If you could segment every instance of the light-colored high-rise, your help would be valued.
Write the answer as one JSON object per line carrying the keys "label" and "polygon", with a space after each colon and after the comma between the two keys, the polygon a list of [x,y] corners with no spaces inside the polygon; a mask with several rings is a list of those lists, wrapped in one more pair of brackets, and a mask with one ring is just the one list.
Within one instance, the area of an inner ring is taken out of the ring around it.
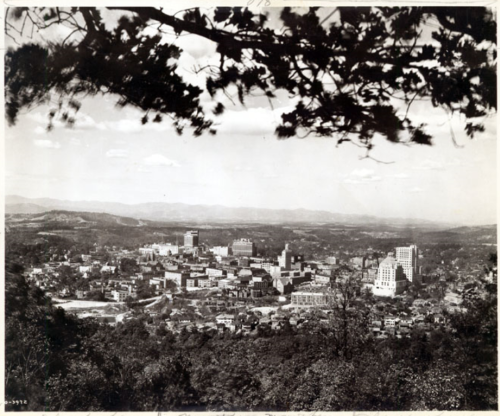
{"label": "light-colored high-rise", "polygon": [[281,256],[278,257],[279,266],[280,266],[282,270],[290,270],[291,268],[292,252],[289,248],[289,247],[288,243],[287,245],[286,243],[285,248],[282,252]]}
{"label": "light-colored high-rise", "polygon": [[184,235],[184,246],[187,247],[198,247],[199,241],[199,231],[195,230],[191,231],[187,231]]}
{"label": "light-colored high-rise", "polygon": [[377,296],[383,296],[392,297],[403,292],[407,284],[407,283],[402,266],[397,263],[393,253],[389,253],[386,259],[383,260],[379,265],[377,277],[374,282],[373,290],[373,294]]}
{"label": "light-colored high-rise", "polygon": [[418,247],[415,245],[411,245],[408,247],[396,247],[396,260],[399,265],[401,265],[408,281],[413,282],[418,278]]}

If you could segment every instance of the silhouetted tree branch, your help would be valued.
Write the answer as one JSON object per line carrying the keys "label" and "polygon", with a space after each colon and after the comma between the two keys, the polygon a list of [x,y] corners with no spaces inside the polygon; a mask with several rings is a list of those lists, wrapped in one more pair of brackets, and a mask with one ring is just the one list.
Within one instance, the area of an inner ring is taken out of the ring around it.
{"label": "silhouetted tree branch", "polygon": [[[21,109],[48,102],[55,94],[57,105],[50,113],[49,129],[55,117],[71,125],[81,104],[77,99],[86,95],[109,94],[118,97],[118,105],[137,107],[145,112],[142,122],[161,122],[165,115],[171,117],[179,134],[188,126],[196,136],[207,131],[214,134],[214,119],[199,102],[204,90],[187,82],[177,71],[182,50],[171,42],[161,27],[171,27],[177,37],[184,33],[197,35],[216,43],[219,65],[206,66],[206,89],[216,104],[215,116],[222,114],[225,107],[216,100],[234,87],[241,103],[258,90],[271,100],[279,89],[298,99],[294,109],[284,114],[276,132],[278,138],[339,135],[338,142],[354,141],[369,151],[373,146],[373,137],[378,134],[395,143],[431,144],[431,137],[422,123],[415,123],[411,108],[416,100],[428,100],[431,105],[464,116],[467,136],[485,130],[479,119],[496,111],[496,23],[490,9],[478,7],[337,8],[321,19],[321,9],[311,7],[304,15],[285,7],[280,11],[278,23],[270,21],[266,13],[255,13],[247,8],[188,9],[171,15],[161,9],[142,7],[108,7],[112,11],[124,13],[114,22],[103,22],[102,9],[74,7],[70,8],[15,8],[8,11],[6,33],[21,43],[6,53],[6,117],[10,124],[14,124]],[[73,30],[62,42],[27,43],[25,37],[28,21],[37,32],[53,25],[63,25]],[[157,28],[157,34],[144,34],[151,27]]]}

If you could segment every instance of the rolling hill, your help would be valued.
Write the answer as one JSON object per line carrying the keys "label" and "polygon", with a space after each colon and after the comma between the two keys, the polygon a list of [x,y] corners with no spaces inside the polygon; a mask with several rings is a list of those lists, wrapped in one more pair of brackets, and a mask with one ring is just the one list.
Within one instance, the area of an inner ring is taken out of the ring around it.
{"label": "rolling hill", "polygon": [[153,225],[154,222],[125,217],[117,216],[105,213],[81,212],[57,210],[29,213],[6,213],[6,225],[29,225],[33,227],[40,226],[46,226],[52,224],[59,224],[82,228],[118,226],[139,227],[147,225]]}
{"label": "rolling hill", "polygon": [[10,195],[6,197],[6,214],[38,213],[57,210],[102,213],[106,213],[118,216],[154,221],[170,222],[211,223],[267,223],[271,224],[302,223],[360,225],[389,225],[397,227],[411,227],[437,229],[456,227],[456,224],[442,224],[419,219],[383,218],[373,216],[342,214],[325,211],[300,209],[268,209],[241,207],[235,208],[218,205],[193,205],[178,203],[164,203],[160,202],[133,204],[126,204],[113,202],[91,201],[71,201],[46,198],[33,199]]}

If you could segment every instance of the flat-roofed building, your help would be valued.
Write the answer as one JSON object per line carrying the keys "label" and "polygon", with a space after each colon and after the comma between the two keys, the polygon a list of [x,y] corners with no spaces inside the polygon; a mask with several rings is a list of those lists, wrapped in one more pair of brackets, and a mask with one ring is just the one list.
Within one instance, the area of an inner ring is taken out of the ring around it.
{"label": "flat-roofed building", "polygon": [[177,245],[169,244],[154,244],[152,247],[155,249],[159,256],[173,256],[178,255],[183,253],[183,249]]}
{"label": "flat-roofed building", "polygon": [[144,256],[152,258],[155,254],[155,249],[152,247],[142,247],[138,249],[140,250],[139,251],[142,257],[143,256]]}
{"label": "flat-roofed building", "polygon": [[213,254],[217,256],[226,257],[232,255],[232,251],[231,247],[227,246],[217,246],[210,249],[210,250]]}
{"label": "flat-roofed building", "polygon": [[332,283],[333,279],[333,278],[330,273],[326,275],[324,274],[316,274],[314,277],[314,281],[316,284],[323,285],[328,285]]}
{"label": "flat-roofed building", "polygon": [[221,278],[227,274],[227,271],[225,270],[214,268],[207,267],[205,270],[205,273],[210,277],[219,277]]}
{"label": "flat-roofed building", "polygon": [[331,265],[339,264],[338,263],[338,259],[336,257],[332,256],[326,258],[325,262]]}
{"label": "flat-roofed building", "polygon": [[399,265],[401,265],[405,274],[407,279],[411,282],[418,278],[418,274],[419,270],[418,263],[419,253],[417,245],[411,245],[408,247],[396,247],[396,260]]}
{"label": "flat-roofed building", "polygon": [[223,314],[216,316],[216,322],[217,324],[221,324],[230,325],[230,324],[234,323],[235,317],[234,319],[234,315],[226,314]]}
{"label": "flat-roofed building", "polygon": [[328,294],[321,292],[306,292],[301,291],[297,292],[293,292],[291,295],[291,305],[314,306],[323,306],[328,304],[329,298]]}
{"label": "flat-roofed building", "polygon": [[200,282],[205,281],[209,281],[208,276],[204,275],[199,275],[201,276],[192,276],[186,279],[186,287],[201,287]]}
{"label": "flat-roofed building", "polygon": [[267,275],[262,275],[264,276],[253,276],[251,281],[254,289],[259,290],[266,291],[271,285],[272,280],[271,276]]}
{"label": "flat-roofed building", "polygon": [[232,250],[234,255],[237,256],[255,256],[256,250],[255,244],[250,239],[242,238],[243,239],[234,240],[232,246]]}
{"label": "flat-roofed building", "polygon": [[271,268],[273,265],[273,263],[269,262],[255,262],[249,264],[249,267],[257,269],[262,269],[266,271],[268,273],[270,272]]}
{"label": "flat-roofed building", "polygon": [[184,235],[184,246],[189,248],[198,247],[199,243],[199,231],[197,230],[190,230],[192,231],[187,231]]}
{"label": "flat-roofed building", "polygon": [[389,253],[386,259],[382,261],[378,269],[377,277],[374,282],[373,290],[373,294],[377,296],[384,296],[393,297],[403,292],[408,284],[402,266],[395,260],[393,253]]}
{"label": "flat-roofed building", "polygon": [[207,278],[208,279],[199,279],[198,282],[198,287],[203,288],[217,287],[217,282],[216,280],[212,280]]}
{"label": "flat-roofed building", "polygon": [[120,290],[116,291],[112,291],[111,293],[113,297],[113,299],[117,302],[123,302],[129,296],[129,292],[127,291]]}

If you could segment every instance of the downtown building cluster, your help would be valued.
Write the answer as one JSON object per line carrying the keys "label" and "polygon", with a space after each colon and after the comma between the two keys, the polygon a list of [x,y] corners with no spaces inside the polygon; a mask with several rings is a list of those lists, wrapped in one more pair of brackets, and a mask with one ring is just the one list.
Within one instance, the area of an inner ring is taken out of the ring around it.
{"label": "downtown building cluster", "polygon": [[[415,245],[395,248],[396,256],[391,251],[382,262],[371,254],[359,257],[351,257],[347,263],[331,256],[321,260],[305,260],[303,254],[295,254],[287,243],[280,255],[274,258],[258,256],[255,243],[250,238],[240,238],[225,246],[211,246],[200,243],[200,234],[198,230],[185,231],[183,244],[173,243],[156,243],[138,248],[135,260],[139,271],[127,277],[120,272],[120,259],[133,257],[130,252],[115,252],[112,260],[102,264],[98,255],[82,255],[83,263],[75,266],[84,279],[89,279],[90,290],[100,290],[109,298],[121,302],[130,297],[135,298],[138,282],[147,283],[157,296],[170,291],[174,287],[180,290],[219,289],[236,298],[256,298],[268,295],[289,296],[293,305],[323,305],[329,302],[328,292],[333,284],[355,276],[358,282],[358,289],[370,289],[375,296],[392,297],[402,294],[411,282],[419,281],[418,249]],[[113,286],[104,286],[101,281],[88,278],[97,273],[106,277]],[[43,270],[34,268],[31,274],[37,278],[44,275]],[[61,297],[71,296],[71,289],[54,295]],[[76,296],[85,299],[86,291],[78,290]],[[39,285],[45,288],[46,281],[40,280]]]}
{"label": "downtown building cluster", "polygon": [[[166,325],[170,330],[179,331],[184,328],[251,333],[257,328],[279,329],[288,324],[299,327],[322,311],[325,320],[329,310],[342,300],[341,286],[349,286],[355,299],[363,299],[365,307],[370,309],[370,321],[369,332],[379,339],[389,336],[407,337],[414,328],[428,330],[447,323],[445,312],[453,313],[461,310],[459,295],[449,291],[443,275],[429,276],[420,274],[420,259],[424,258],[417,246],[399,247],[384,254],[371,248],[348,251],[333,251],[328,255],[307,259],[287,244],[278,256],[259,256],[256,245],[251,238],[237,238],[227,245],[212,245],[202,240],[199,231],[185,231],[183,243],[155,243],[132,249],[96,245],[86,254],[70,251],[64,254],[65,261],[53,261],[27,270],[26,274],[29,280],[58,302],[80,302],[82,307],[89,300],[114,301],[116,306],[92,312],[84,311],[82,316],[91,316],[109,324],[144,316],[149,320],[148,328],[154,332],[159,325]],[[76,285],[68,285],[63,275],[69,272],[75,276]],[[461,283],[455,290],[464,292],[472,289]],[[406,308],[403,312],[393,305],[405,303]],[[442,292],[441,301],[433,298]],[[71,261],[75,256],[82,259],[78,262]],[[61,260],[61,255],[55,254],[51,256]],[[419,298],[417,293],[425,294],[425,298]],[[292,247],[301,247],[295,242]]]}
{"label": "downtown building cluster", "polygon": [[378,268],[377,276],[374,282],[373,289],[374,296],[382,296],[393,297],[404,292],[408,285],[419,280],[418,255],[418,248],[415,244],[408,247],[396,247],[396,257],[392,251],[388,255],[380,264]]}

